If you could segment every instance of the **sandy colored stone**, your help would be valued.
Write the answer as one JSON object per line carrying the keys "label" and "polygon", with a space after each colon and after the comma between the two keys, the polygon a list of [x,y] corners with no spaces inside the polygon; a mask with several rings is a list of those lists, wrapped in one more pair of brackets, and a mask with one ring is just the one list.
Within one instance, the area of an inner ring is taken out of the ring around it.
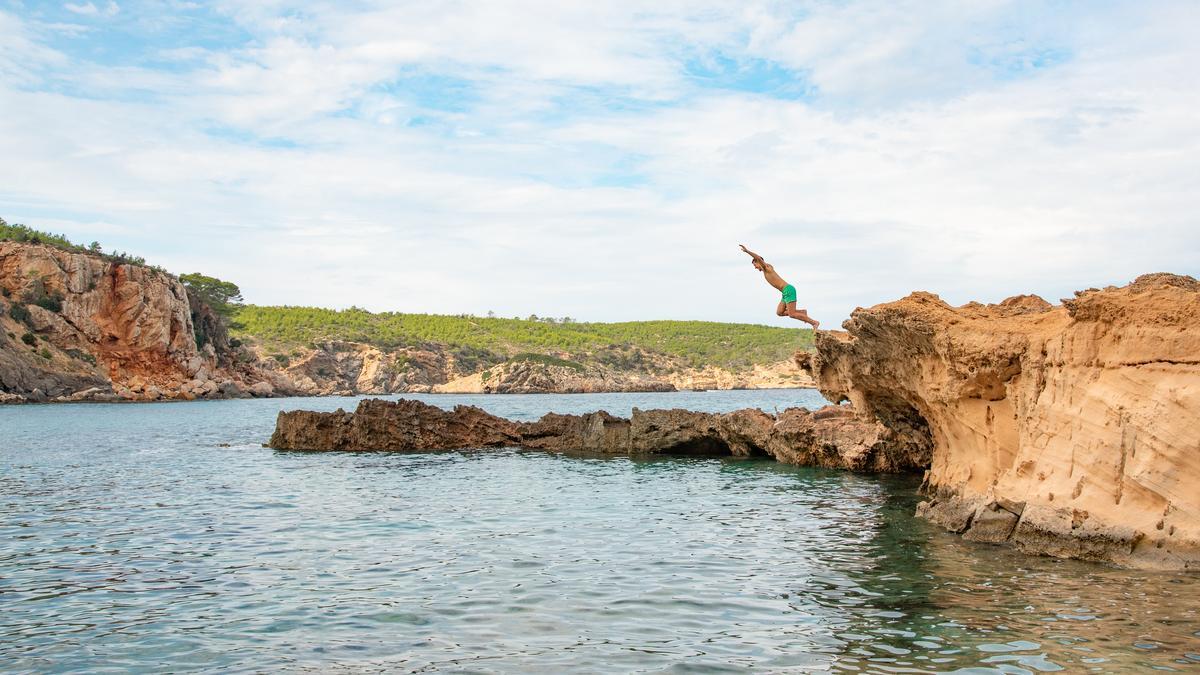
{"label": "sandy colored stone", "polygon": [[[994,502],[1022,518],[1007,540],[1027,551],[1173,569],[1200,569],[1200,324],[1200,283],[1190,277],[1153,273],[1121,288],[1090,289],[1056,307],[1035,296],[1016,296],[996,305],[970,304],[955,308],[929,293],[915,293],[902,300],[855,311],[842,332],[819,332],[816,355],[801,358],[827,398],[851,401],[857,410],[876,418],[894,434],[896,442],[933,443],[927,486],[940,502],[925,508],[922,514],[955,530],[960,520],[946,515],[948,495],[958,495],[968,506]],[[1088,518],[1070,527],[1080,512]],[[1008,520],[1002,513],[988,518]]]}

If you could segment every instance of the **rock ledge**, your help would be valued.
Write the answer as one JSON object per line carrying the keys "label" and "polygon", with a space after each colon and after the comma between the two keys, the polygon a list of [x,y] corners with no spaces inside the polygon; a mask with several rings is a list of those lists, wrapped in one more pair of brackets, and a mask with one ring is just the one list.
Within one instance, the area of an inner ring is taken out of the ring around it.
{"label": "rock ledge", "polygon": [[414,400],[387,401],[372,399],[361,401],[355,412],[281,411],[269,446],[279,450],[420,452],[440,450],[512,447],[566,453],[641,456],[667,455],[764,457],[791,464],[881,472],[904,472],[926,467],[930,448],[897,442],[893,434],[879,424],[861,420],[848,406],[829,406],[814,412],[799,408],[787,409],[777,416],[752,408],[719,415],[681,410],[635,410],[628,420],[602,411],[579,415],[547,414],[536,422],[522,423],[498,417],[472,406],[458,406],[449,411]]}

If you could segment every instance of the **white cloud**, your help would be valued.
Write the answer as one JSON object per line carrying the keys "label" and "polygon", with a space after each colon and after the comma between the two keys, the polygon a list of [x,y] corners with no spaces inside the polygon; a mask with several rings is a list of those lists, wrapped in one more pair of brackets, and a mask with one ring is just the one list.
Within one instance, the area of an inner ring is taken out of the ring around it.
{"label": "white cloud", "polygon": [[117,2],[109,1],[102,9],[90,1],[85,3],[64,3],[63,8],[70,12],[81,15],[88,16],[97,16],[102,15],[111,17],[116,15],[121,10]]}
{"label": "white cloud", "polygon": [[[1115,283],[1150,270],[1200,271],[1200,199],[1192,177],[1200,174],[1200,92],[1188,85],[1200,52],[1189,34],[1198,10],[1188,3],[1161,2],[1058,14],[1035,5],[996,0],[984,3],[814,3],[788,14],[772,3],[602,3],[418,3],[350,11],[338,3],[230,3],[225,9],[248,39],[222,47],[176,44],[152,50],[165,70],[136,62],[102,65],[52,49],[20,18],[0,13],[0,154],[0,215],[90,238],[94,222],[111,223],[101,240],[183,271],[200,270],[237,281],[252,301],[425,311],[557,315],[594,319],[673,317],[789,323],[771,316],[775,298],[735,248],[742,241],[768,255],[801,290],[801,302],[825,322],[921,287],[958,302],[1034,291],[1055,299],[1078,287]],[[784,63],[817,85],[817,97],[800,101],[697,86],[684,69],[688,59],[713,56]],[[441,77],[423,93],[404,77]],[[449,85],[462,87],[466,101],[438,99]]]}
{"label": "white cloud", "polygon": [[63,7],[69,11],[78,14],[92,16],[99,14],[99,9],[92,2],[82,3],[83,4],[64,3]]}

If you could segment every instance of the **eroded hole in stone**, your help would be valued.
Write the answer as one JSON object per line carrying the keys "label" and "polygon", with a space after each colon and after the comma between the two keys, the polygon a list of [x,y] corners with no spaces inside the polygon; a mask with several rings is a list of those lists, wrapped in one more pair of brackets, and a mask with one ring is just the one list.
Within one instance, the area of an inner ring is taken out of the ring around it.
{"label": "eroded hole in stone", "polygon": [[891,433],[891,437],[887,442],[888,450],[906,459],[903,465],[919,467],[928,467],[931,463],[934,444],[931,430],[927,420],[913,405],[901,398],[882,398],[867,399],[868,408]]}
{"label": "eroded hole in stone", "polygon": [[706,457],[732,456],[731,448],[724,442],[715,438],[703,438],[692,441],[685,442],[660,450],[657,454],[673,456]]}

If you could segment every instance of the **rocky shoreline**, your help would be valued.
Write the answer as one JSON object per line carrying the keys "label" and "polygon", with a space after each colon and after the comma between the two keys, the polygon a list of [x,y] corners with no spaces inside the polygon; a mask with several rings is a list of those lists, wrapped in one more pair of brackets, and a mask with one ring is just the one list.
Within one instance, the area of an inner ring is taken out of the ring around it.
{"label": "rocky shoreline", "polygon": [[925,471],[919,515],[973,541],[1010,545],[1030,553],[1108,562],[1131,567],[1179,570],[1200,570],[1200,409],[1200,282],[1182,275],[1143,275],[1128,286],[1083,290],[1057,307],[1036,296],[1017,296],[993,305],[974,303],[954,308],[928,292],[854,312],[842,330],[818,333],[816,353],[797,353],[797,366],[810,373],[828,400],[852,403],[811,412],[796,408],[774,416],[751,409],[720,415],[681,411],[635,411],[629,420],[598,412],[581,416],[549,415],[534,423],[514,423],[465,406],[449,412],[414,402],[364,401],[354,413],[281,412],[270,445],[277,449],[416,452],[434,449],[508,447],[635,456],[692,454],[770,457],[782,462],[863,471]]}
{"label": "rocky shoreline", "polygon": [[929,463],[928,447],[904,445],[880,424],[862,419],[846,406],[830,406],[814,411],[794,407],[775,415],[753,408],[718,414],[679,410],[636,410],[626,419],[601,411],[580,415],[547,414],[535,422],[516,422],[490,414],[477,407],[460,405],[449,411],[414,400],[389,401],[370,399],[361,401],[354,412],[281,411],[268,446],[280,450],[372,452],[423,452],[440,450],[514,448],[573,454],[645,457],[654,455],[760,457],[791,464],[890,473],[918,470]]}

